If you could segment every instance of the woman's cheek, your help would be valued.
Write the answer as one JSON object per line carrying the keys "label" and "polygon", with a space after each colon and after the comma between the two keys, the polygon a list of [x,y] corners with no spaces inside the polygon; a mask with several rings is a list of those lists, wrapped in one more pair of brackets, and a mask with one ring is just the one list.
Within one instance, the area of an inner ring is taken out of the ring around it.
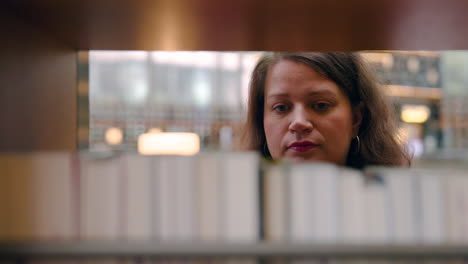
{"label": "woman's cheek", "polygon": [[[273,122],[269,119],[265,119],[264,125],[266,140],[268,145],[268,149],[273,159],[279,158],[278,157],[277,148],[277,145],[279,140],[277,134],[277,128]],[[275,128],[275,126],[276,127],[276,131]]]}
{"label": "woman's cheek", "polygon": [[278,129],[274,131],[272,136],[271,137],[271,144],[273,149],[273,153],[272,156],[274,159],[278,159],[282,158],[284,154],[282,150],[282,144],[285,134],[284,134],[282,129]]}

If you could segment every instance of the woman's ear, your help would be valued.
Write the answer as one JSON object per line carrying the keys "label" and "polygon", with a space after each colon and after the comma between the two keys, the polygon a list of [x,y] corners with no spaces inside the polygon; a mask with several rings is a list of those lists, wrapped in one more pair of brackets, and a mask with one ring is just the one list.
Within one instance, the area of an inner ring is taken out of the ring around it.
{"label": "woman's ear", "polygon": [[357,136],[362,122],[364,109],[364,105],[363,102],[360,102],[359,104],[354,107],[353,106],[352,113],[353,111],[352,116],[353,120],[352,125],[353,138]]}

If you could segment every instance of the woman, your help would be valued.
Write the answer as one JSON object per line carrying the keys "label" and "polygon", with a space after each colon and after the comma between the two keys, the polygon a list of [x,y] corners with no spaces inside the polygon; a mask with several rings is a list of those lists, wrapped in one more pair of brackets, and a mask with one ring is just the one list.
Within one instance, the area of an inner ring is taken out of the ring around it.
{"label": "woman", "polygon": [[257,63],[251,78],[247,122],[244,137],[244,144],[248,150],[258,150],[264,157],[276,160],[285,159],[296,161],[323,161],[356,168],[362,168],[368,165],[402,166],[410,164],[410,158],[396,138],[396,130],[391,108],[375,80],[357,53],[279,53],[267,54]]}

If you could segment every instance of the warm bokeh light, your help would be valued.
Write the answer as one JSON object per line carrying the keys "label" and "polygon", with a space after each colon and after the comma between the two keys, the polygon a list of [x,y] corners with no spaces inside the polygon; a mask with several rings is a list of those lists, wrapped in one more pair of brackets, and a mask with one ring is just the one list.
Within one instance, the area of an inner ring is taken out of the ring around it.
{"label": "warm bokeh light", "polygon": [[414,56],[410,56],[407,61],[407,67],[409,71],[413,73],[417,73],[419,71],[420,67],[420,63],[418,59]]}
{"label": "warm bokeh light", "polygon": [[175,132],[169,133],[162,132],[160,133],[148,133],[140,135],[138,141],[138,152],[143,155],[193,155],[199,152],[200,148],[200,140],[198,135],[194,133]]}
{"label": "warm bokeh light", "polygon": [[123,133],[121,129],[120,128],[112,127],[110,128],[108,128],[105,133],[105,139],[108,144],[113,145],[118,145],[122,143],[123,139]]}
{"label": "warm bokeh light", "polygon": [[402,108],[401,114],[401,118],[404,122],[409,123],[423,123],[427,121],[430,115],[430,110],[427,106],[423,105],[403,105]]}
{"label": "warm bokeh light", "polygon": [[151,133],[149,134],[154,133],[160,133],[163,131],[161,129],[157,128],[152,128],[148,130],[148,133]]}

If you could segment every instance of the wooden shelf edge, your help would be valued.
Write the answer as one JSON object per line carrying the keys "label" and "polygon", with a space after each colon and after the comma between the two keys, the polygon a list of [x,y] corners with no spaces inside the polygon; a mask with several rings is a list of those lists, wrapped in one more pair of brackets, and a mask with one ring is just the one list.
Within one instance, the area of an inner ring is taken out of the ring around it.
{"label": "wooden shelf edge", "polygon": [[54,258],[59,257],[63,258],[102,257],[154,257],[175,258],[182,257],[186,258],[217,257],[235,257],[244,258],[248,257],[263,258],[280,257],[285,258],[297,258],[301,257],[312,258],[429,258],[459,258],[468,257],[468,245],[437,245],[401,244],[389,245],[385,244],[367,245],[325,244],[303,243],[276,243],[270,242],[248,243],[207,243],[189,242],[171,243],[151,242],[98,241],[94,242],[0,242],[0,258]]}

